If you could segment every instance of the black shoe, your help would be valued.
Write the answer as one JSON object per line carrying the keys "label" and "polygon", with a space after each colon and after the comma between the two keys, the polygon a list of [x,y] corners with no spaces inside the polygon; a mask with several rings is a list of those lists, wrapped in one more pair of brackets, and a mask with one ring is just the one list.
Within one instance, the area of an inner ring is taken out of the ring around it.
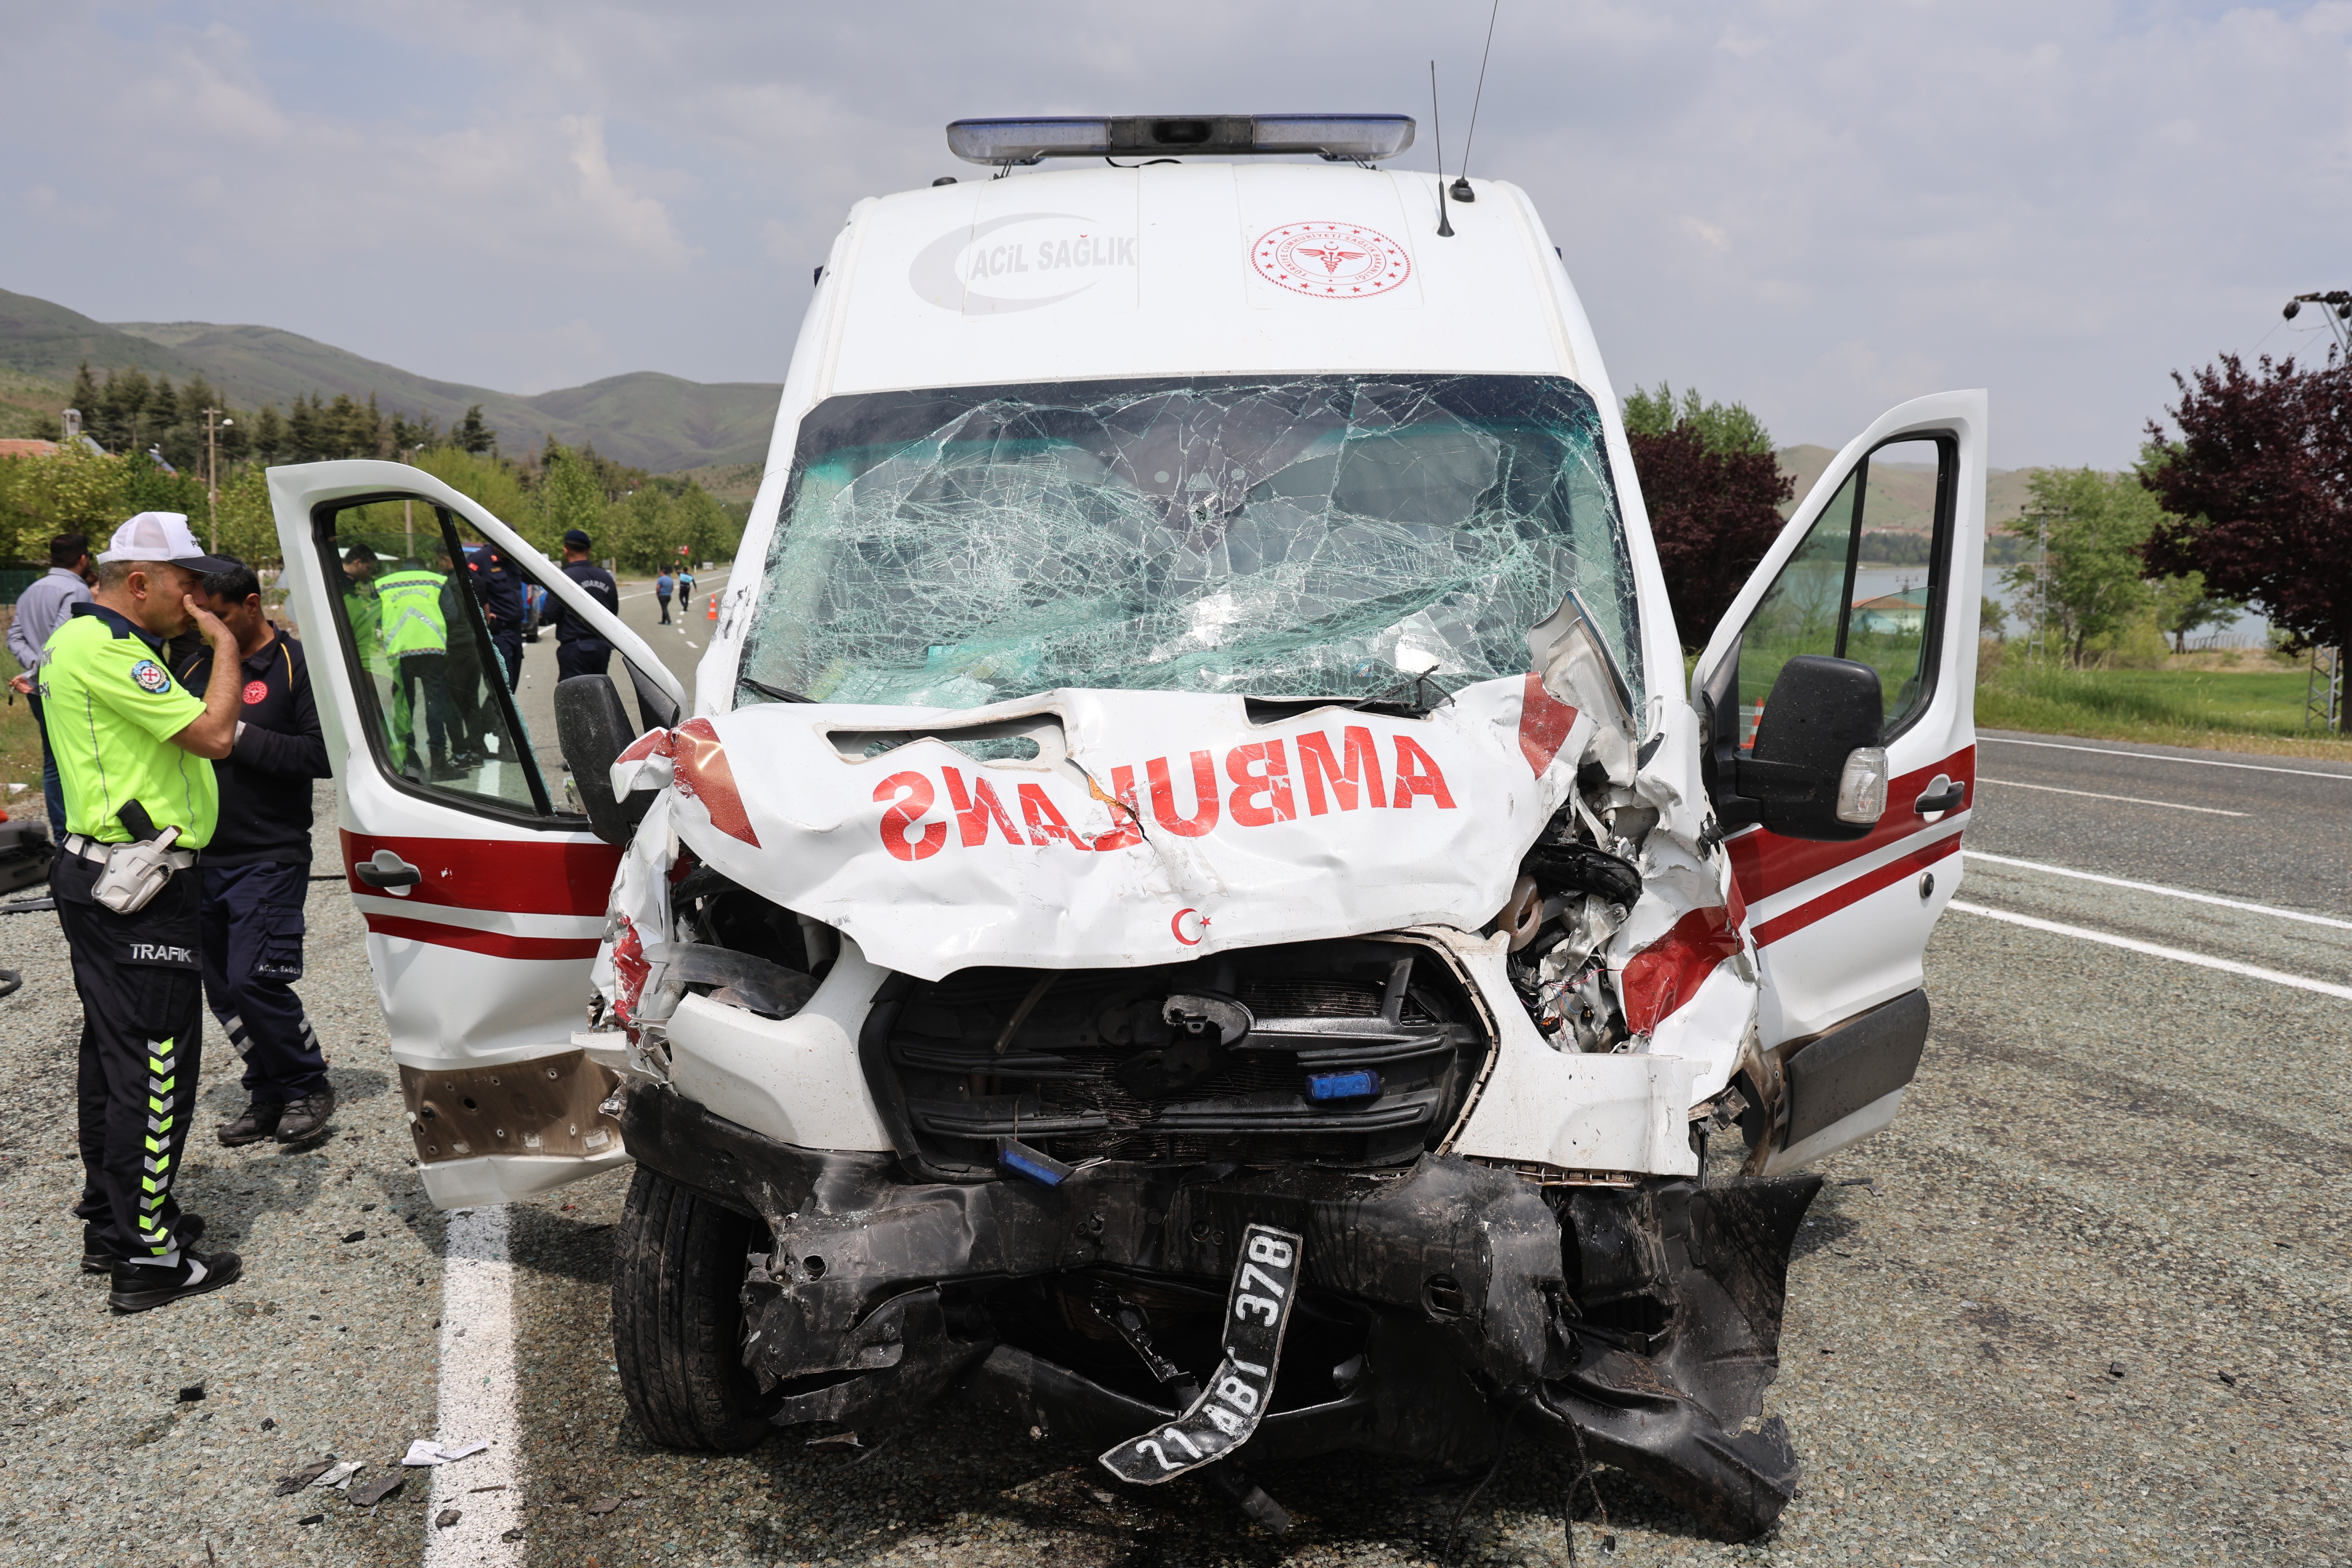
{"label": "black shoe", "polygon": [[230,1147],[238,1147],[266,1140],[276,1131],[285,1106],[279,1101],[264,1102],[257,1100],[252,1102],[235,1119],[221,1125],[217,1131],[218,1142]]}
{"label": "black shoe", "polygon": [[236,1253],[222,1251],[206,1255],[184,1250],[181,1262],[172,1268],[120,1261],[112,1266],[110,1305],[116,1313],[132,1313],[167,1305],[180,1300],[209,1292],[235,1282],[241,1275],[241,1261]]}
{"label": "black shoe", "polygon": [[[84,1252],[80,1266],[83,1272],[92,1274],[106,1274],[125,1260],[103,1248],[96,1226],[85,1224],[83,1234]],[[184,1212],[177,1219],[176,1227],[183,1247],[193,1245],[205,1234],[205,1223],[201,1215]]]}
{"label": "black shoe", "polygon": [[297,1100],[286,1103],[275,1134],[280,1144],[305,1144],[324,1137],[329,1131],[329,1120],[335,1109],[336,1098],[331,1087],[327,1087]]}

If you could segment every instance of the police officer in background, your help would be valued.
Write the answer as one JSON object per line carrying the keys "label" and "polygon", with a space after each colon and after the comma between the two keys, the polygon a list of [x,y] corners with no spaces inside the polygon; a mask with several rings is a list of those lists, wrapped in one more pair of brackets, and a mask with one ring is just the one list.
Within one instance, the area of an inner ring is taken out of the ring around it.
{"label": "police officer in background", "polygon": [[[203,984],[211,1010],[244,1062],[248,1107],[217,1131],[219,1142],[233,1148],[274,1137],[281,1144],[304,1145],[326,1136],[335,1102],[321,1047],[290,984],[302,976],[306,901],[312,851],[313,780],[331,776],[328,755],[300,645],[275,630],[264,615],[259,582],[251,568],[240,564],[204,578],[204,601],[235,636],[242,685],[240,714],[229,758],[216,765],[219,819],[200,869]],[[215,659],[209,646],[181,666],[178,679],[189,690],[208,689]]]}
{"label": "police officer in background", "polygon": [[521,578],[494,545],[467,546],[467,566],[492,643],[503,666],[502,674],[511,693],[520,684],[527,614]]}
{"label": "police officer in background", "polygon": [[[561,599],[550,595],[548,618],[557,628],[559,680],[582,674],[607,674],[612,647],[581,616],[568,608]],[[563,535],[564,562],[561,571],[582,587],[597,604],[618,616],[618,589],[612,574],[589,558],[593,541],[583,530],[572,529]]]}
{"label": "police officer in background", "polygon": [[[75,1214],[85,1221],[82,1268],[110,1272],[113,1310],[137,1312],[217,1289],[240,1276],[235,1253],[194,1251],[203,1226],[172,1197],[195,1100],[201,1054],[199,883],[192,867],[215,831],[218,805],[213,761],[231,755],[242,693],[235,634],[193,596],[203,574],[235,564],[203,552],[180,513],[142,512],[123,522],[99,558],[96,594],[48,637],[41,679],[65,795],[68,829],[50,879],[85,1015],[79,1053],[79,1142],[86,1184]],[[176,685],[160,658],[163,643],[194,619],[216,655],[202,700]]]}
{"label": "police officer in background", "polygon": [[26,695],[37,727],[42,736],[44,796],[52,841],[62,834],[65,811],[59,777],[42,717],[43,706],[37,689],[38,666],[44,661],[47,637],[68,618],[74,605],[89,602],[89,581],[94,574],[86,536],[75,532],[57,535],[50,541],[48,572],[19,593],[6,636],[7,647],[21,668],[10,684],[17,693]]}

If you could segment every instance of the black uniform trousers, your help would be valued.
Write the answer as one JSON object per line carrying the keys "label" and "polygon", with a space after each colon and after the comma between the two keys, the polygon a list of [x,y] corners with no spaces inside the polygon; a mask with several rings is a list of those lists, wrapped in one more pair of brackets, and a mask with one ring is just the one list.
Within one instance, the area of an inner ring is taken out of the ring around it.
{"label": "black uniform trousers", "polygon": [[245,1064],[243,1085],[254,1103],[284,1103],[328,1088],[327,1067],[320,1044],[290,983],[301,978],[309,863],[264,862],[251,865],[199,868],[202,891],[200,923],[204,988],[208,1005]]}
{"label": "black uniform trousers", "polygon": [[581,675],[608,674],[612,648],[610,645],[599,639],[581,638],[559,643],[558,651],[559,680]]}
{"label": "black uniform trousers", "polygon": [[172,1194],[194,1108],[201,1057],[200,884],[194,869],[178,872],[142,910],[123,916],[94,901],[89,891],[101,868],[79,855],[61,852],[52,865],[51,884],[84,1013],[79,1067],[79,1129],[86,1186],[74,1214],[96,1227],[102,1248],[116,1257],[163,1267],[179,1265],[178,1206]]}
{"label": "black uniform trousers", "polygon": [[491,640],[500,658],[504,679],[510,693],[518,689],[522,668],[524,637],[521,629],[494,629],[491,633]]}

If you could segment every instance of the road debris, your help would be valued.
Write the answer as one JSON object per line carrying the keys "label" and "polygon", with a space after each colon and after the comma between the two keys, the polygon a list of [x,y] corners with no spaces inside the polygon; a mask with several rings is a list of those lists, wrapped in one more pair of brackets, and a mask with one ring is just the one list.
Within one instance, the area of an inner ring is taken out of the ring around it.
{"label": "road debris", "polygon": [[413,1441],[400,1463],[411,1467],[427,1467],[454,1462],[487,1450],[490,1445],[486,1441],[445,1443],[437,1440],[418,1438]]}
{"label": "road debris", "polygon": [[349,1486],[353,1476],[365,1466],[365,1461],[343,1461],[319,1475],[311,1483],[311,1487],[341,1489]]}
{"label": "road debris", "polygon": [[278,1479],[276,1492],[277,1496],[289,1496],[310,1486],[318,1478],[331,1469],[338,1461],[337,1457],[331,1453],[316,1463]]}
{"label": "road debris", "polygon": [[406,1479],[400,1468],[389,1468],[378,1476],[363,1482],[356,1482],[350,1487],[349,1495],[354,1506],[372,1507],[396,1494],[404,1487]]}
{"label": "road debris", "polygon": [[435,1523],[436,1528],[446,1530],[453,1527],[458,1523],[462,1517],[461,1510],[450,1508],[443,1510],[436,1517]]}
{"label": "road debris", "polygon": [[205,1385],[201,1382],[189,1385],[184,1386],[178,1391],[177,1401],[182,1404],[202,1402],[206,1398]]}

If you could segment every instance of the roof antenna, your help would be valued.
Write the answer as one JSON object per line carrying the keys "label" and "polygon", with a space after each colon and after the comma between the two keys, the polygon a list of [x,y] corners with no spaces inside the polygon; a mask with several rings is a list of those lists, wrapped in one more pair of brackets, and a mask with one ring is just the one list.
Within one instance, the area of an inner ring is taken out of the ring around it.
{"label": "roof antenna", "polygon": [[[1499,10],[1499,0],[1494,0],[1477,86],[1474,97],[1473,116],[1465,141],[1464,160],[1460,174],[1453,185],[1451,194],[1454,200],[1465,204],[1475,203],[1475,194],[1466,175],[1469,151],[1475,141],[1475,130],[1480,104],[1483,99],[1483,85],[1491,49],[1496,22]],[[1440,172],[1442,181],[1442,161]]]}
{"label": "roof antenna", "polygon": [[1454,236],[1446,213],[1446,194],[1443,173],[1442,137],[1442,123],[1439,118],[1435,65],[1433,59],[1430,61],[1433,105],[1433,133],[1435,141],[1438,164],[1438,203],[1440,221],[1436,232],[1440,237],[1450,237]]}

